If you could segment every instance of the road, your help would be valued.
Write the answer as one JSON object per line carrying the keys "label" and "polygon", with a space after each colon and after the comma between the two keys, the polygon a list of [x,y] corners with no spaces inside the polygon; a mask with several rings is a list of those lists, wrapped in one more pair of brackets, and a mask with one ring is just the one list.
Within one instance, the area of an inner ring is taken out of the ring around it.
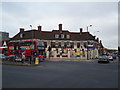
{"label": "road", "polygon": [[118,86],[118,64],[115,62],[111,62],[108,64],[99,64],[96,62],[85,62],[61,61],[44,61],[46,62],[42,62],[39,66],[17,66],[3,65],[2,69],[3,69],[2,77],[3,81],[2,82],[3,88],[117,88]]}

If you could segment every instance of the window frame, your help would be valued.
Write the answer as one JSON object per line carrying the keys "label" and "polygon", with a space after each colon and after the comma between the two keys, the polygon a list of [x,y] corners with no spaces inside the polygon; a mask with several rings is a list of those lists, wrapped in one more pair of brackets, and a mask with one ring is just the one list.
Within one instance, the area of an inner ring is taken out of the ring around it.
{"label": "window frame", "polygon": [[63,34],[61,34],[61,38],[64,39],[65,37],[65,35]]}
{"label": "window frame", "polygon": [[66,35],[66,38],[69,39],[70,37],[70,35]]}
{"label": "window frame", "polygon": [[59,34],[55,34],[55,38],[59,38]]}

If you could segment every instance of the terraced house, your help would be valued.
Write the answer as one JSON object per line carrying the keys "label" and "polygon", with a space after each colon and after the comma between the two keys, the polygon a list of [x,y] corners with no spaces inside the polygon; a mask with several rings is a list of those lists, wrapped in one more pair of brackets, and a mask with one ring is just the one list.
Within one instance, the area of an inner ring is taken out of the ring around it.
{"label": "terraced house", "polygon": [[71,58],[86,59],[90,59],[98,57],[99,55],[104,53],[103,50],[104,48],[100,39],[99,41],[99,38],[97,38],[88,32],[83,32],[83,30],[81,27],[79,32],[70,32],[69,30],[65,30],[62,28],[62,24],[59,24],[58,26],[58,30],[54,30],[50,31],[42,30],[42,26],[38,26],[38,27],[37,31],[36,29],[26,30],[24,28],[20,28],[19,34],[18,32],[13,38],[12,36],[11,40],[19,40],[34,39],[38,39],[43,41],[45,45],[47,55],[48,57],[48,48],[50,45],[52,49],[51,52],[51,57],[56,58]]}

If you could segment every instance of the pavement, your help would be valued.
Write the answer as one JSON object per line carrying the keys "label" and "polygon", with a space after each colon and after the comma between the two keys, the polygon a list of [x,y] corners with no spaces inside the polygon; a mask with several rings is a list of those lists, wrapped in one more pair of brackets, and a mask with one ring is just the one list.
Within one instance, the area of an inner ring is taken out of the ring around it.
{"label": "pavement", "polygon": [[38,66],[40,64],[35,64],[32,62],[31,64],[27,61],[23,63],[19,61],[15,61],[17,62],[13,61],[3,60],[5,61],[0,61],[0,64],[5,65],[9,65],[22,66]]}
{"label": "pavement", "polygon": [[54,61],[94,61],[98,59],[88,59],[90,60],[76,58],[51,58],[53,57],[49,58],[48,60],[48,58],[45,60]]}
{"label": "pavement", "polygon": [[[19,61],[15,62],[13,59],[13,61],[5,60],[1,61],[3,60],[0,60],[0,64],[6,65],[10,65],[23,66],[39,66],[41,62],[39,64],[35,64],[33,61],[31,64],[27,61],[24,63],[23,63]],[[82,59],[69,58],[70,59],[66,58],[49,58],[48,60],[48,58],[44,61],[56,61],[56,62],[60,61],[64,61],[69,62],[69,61],[80,62],[97,62],[97,59],[81,60]],[[115,60],[112,62],[119,63],[118,60]]]}
{"label": "pavement", "polygon": [[[83,59],[71,58],[52,58],[48,59],[45,60],[49,61],[71,61],[84,62],[97,62],[99,60],[97,59],[88,59],[90,60]],[[120,62],[118,62],[118,59],[116,59],[112,61],[111,62],[120,63]]]}

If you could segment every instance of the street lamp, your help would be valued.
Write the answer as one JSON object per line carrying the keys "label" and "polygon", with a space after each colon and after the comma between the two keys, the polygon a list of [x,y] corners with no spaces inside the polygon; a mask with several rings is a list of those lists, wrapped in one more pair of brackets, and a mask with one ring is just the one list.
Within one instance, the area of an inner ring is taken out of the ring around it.
{"label": "street lamp", "polygon": [[32,25],[30,25],[31,29],[32,31]]}
{"label": "street lamp", "polygon": [[[87,60],[89,60],[88,55],[88,39],[87,42]],[[88,26],[87,27],[87,33],[88,31],[88,27],[93,27],[92,26],[91,24]]]}
{"label": "street lamp", "polygon": [[87,33],[88,31],[88,27],[93,27],[92,26],[91,24],[88,26],[87,27]]}
{"label": "street lamp", "polygon": [[[32,32],[31,30],[32,38],[33,40],[33,30]],[[32,30],[32,25],[30,25],[31,29]]]}
{"label": "street lamp", "polygon": [[[94,52],[95,50],[95,45],[93,50],[94,59],[95,57],[96,59],[95,54],[97,53]],[[99,31],[94,31],[94,37],[95,35],[96,32],[101,32]]]}

